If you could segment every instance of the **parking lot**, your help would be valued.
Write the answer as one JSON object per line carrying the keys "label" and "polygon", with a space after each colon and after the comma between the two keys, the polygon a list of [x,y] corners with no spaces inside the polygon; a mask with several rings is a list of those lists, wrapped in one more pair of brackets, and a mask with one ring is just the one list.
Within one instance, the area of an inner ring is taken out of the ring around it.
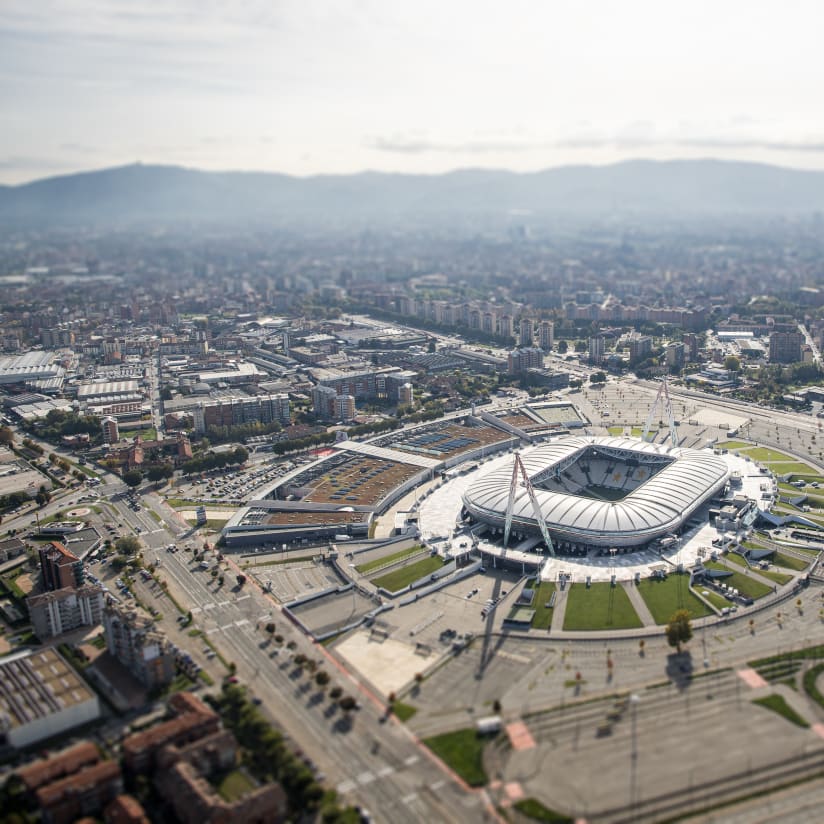
{"label": "parking lot", "polygon": [[315,592],[344,584],[332,568],[309,558],[288,563],[273,563],[247,567],[248,571],[281,603],[286,603]]}

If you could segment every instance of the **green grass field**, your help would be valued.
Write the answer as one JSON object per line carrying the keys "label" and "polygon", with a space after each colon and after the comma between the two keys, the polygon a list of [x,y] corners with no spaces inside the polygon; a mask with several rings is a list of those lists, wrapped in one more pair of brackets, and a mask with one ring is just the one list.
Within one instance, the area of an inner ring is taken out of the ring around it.
{"label": "green grass field", "polygon": [[392,712],[400,721],[405,722],[414,716],[417,711],[417,708],[411,705],[396,700],[392,705]]}
{"label": "green grass field", "polygon": [[695,589],[700,592],[703,598],[708,601],[719,610],[726,608],[731,606],[731,602],[713,590],[706,587],[696,586]]}
{"label": "green grass field", "polygon": [[377,587],[381,587],[391,592],[396,592],[402,589],[421,578],[440,569],[443,565],[443,560],[438,556],[429,556],[423,559],[373,579],[372,583]]}
{"label": "green grass field", "polygon": [[513,806],[520,814],[532,820],[546,824],[573,824],[575,819],[569,816],[558,813],[546,807],[540,802],[532,798],[518,800]]}
{"label": "green grass field", "polygon": [[230,803],[240,798],[255,789],[255,784],[244,772],[238,769],[234,769],[222,777],[216,787],[218,794],[225,800]]}
{"label": "green grass field", "polygon": [[356,570],[362,574],[367,574],[373,570],[386,565],[403,560],[405,558],[420,552],[423,548],[420,544],[410,548],[399,551],[370,561],[356,566]]}
{"label": "green grass field", "polygon": [[763,577],[776,583],[781,586],[792,580],[792,576],[788,574],[772,570],[758,570],[758,573]]}
{"label": "green grass field", "polygon": [[422,742],[427,746],[453,770],[471,786],[481,786],[487,783],[487,777],[483,767],[482,756],[485,739],[479,736],[474,729],[468,728],[426,739]]}
{"label": "green grass field", "polygon": [[751,703],[767,708],[780,715],[792,723],[803,728],[809,728],[809,723],[796,712],[786,701],[780,694],[772,694],[762,698],[754,699]]}
{"label": "green grass field", "polygon": [[783,567],[797,571],[805,570],[809,563],[797,558],[778,552],[776,552],[773,559],[776,566]]}
{"label": "green grass field", "polygon": [[788,462],[780,462],[768,463],[764,464],[777,476],[793,475],[799,472],[804,472],[809,470],[809,467],[804,464],[797,462]]}
{"label": "green grass field", "polygon": [[697,618],[712,614],[711,610],[689,590],[689,575],[685,574],[681,575],[675,574],[668,576],[665,580],[655,579],[643,579],[638,586],[638,590],[652,614],[656,624],[666,624],[676,610],[683,609],[688,610],[692,618]]}
{"label": "green grass field", "polygon": [[777,450],[765,447],[751,447],[746,450],[746,456],[753,460],[765,463],[780,462],[795,462],[794,458],[784,453]]}
{"label": "green grass field", "polygon": [[631,603],[627,594],[621,586],[612,587],[609,583],[594,583],[588,590],[584,584],[573,584],[568,592],[563,628],[565,630],[592,630],[634,628],[641,627],[642,623]]}
{"label": "green grass field", "polygon": [[540,582],[535,590],[535,595],[532,606],[535,611],[535,615],[532,622],[532,627],[536,629],[549,629],[554,611],[555,610],[546,606],[556,588],[555,582]]}
{"label": "green grass field", "polygon": [[741,450],[754,448],[754,444],[749,443],[738,440],[731,440],[727,441],[721,440],[716,445],[718,448],[730,450]]}
{"label": "green grass field", "polygon": [[748,568],[748,565],[745,559],[740,555],[734,552],[730,552],[724,556],[724,559],[740,567],[744,568]]}
{"label": "green grass field", "polygon": [[770,592],[771,588],[764,584],[741,572],[736,571],[736,568],[721,561],[716,562],[708,561],[704,565],[708,568],[733,572],[731,576],[723,579],[723,583],[738,590],[740,594],[755,599],[762,597]]}

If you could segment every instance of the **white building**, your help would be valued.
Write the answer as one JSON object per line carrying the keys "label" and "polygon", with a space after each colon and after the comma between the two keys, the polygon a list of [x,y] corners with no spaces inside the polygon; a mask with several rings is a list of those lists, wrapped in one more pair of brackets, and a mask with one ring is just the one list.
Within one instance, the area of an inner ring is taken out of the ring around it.
{"label": "white building", "polygon": [[99,699],[55,649],[45,648],[37,651],[23,651],[0,659],[0,744],[4,741],[16,748],[25,747],[96,719],[100,716]]}
{"label": "white building", "polygon": [[85,626],[95,626],[101,622],[104,603],[104,596],[102,588],[92,585],[85,585],[76,589],[66,588],[31,596],[26,601],[28,607],[33,629],[37,637],[42,641]]}

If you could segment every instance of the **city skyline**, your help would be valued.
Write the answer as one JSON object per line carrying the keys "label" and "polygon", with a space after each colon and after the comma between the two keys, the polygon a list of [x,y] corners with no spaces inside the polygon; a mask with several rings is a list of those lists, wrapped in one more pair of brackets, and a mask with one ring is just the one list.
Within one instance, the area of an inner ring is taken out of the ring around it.
{"label": "city skyline", "polygon": [[509,5],[336,3],[233,4],[210,8],[184,0],[159,7],[88,1],[81,4],[9,2],[0,13],[0,124],[0,183],[13,184],[47,176],[134,162],[176,164],[205,169],[277,171],[300,176],[373,170],[409,173],[437,173],[469,166],[527,171],[573,164],[605,164],[631,158],[718,157],[813,169],[824,168],[824,123],[813,102],[824,62],[814,42],[822,12],[811,3],[727,3],[721,12],[706,2],[673,9],[646,2],[566,8],[523,2]]}

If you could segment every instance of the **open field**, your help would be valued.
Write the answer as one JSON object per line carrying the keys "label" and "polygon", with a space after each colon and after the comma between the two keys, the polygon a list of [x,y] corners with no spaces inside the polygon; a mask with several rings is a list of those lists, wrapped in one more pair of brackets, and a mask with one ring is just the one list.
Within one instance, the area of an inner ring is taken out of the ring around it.
{"label": "open field", "polygon": [[377,587],[381,587],[391,592],[396,592],[431,573],[435,572],[443,566],[443,560],[438,556],[429,556],[421,560],[373,579],[372,583]]}
{"label": "open field", "polygon": [[666,624],[676,610],[685,609],[690,612],[691,618],[697,618],[712,614],[710,610],[689,590],[689,575],[685,574],[681,575],[673,574],[664,579],[650,579],[642,580],[638,586],[638,590],[645,602],[657,624]]}
{"label": "open field", "polygon": [[474,729],[468,728],[425,739],[424,743],[453,770],[471,786],[483,786],[487,781],[487,777],[483,767],[482,755],[485,739],[479,736]]}
{"label": "open field", "polygon": [[771,591],[768,586],[739,571],[727,564],[721,561],[716,562],[708,561],[704,564],[708,568],[733,572],[732,576],[723,579],[723,582],[739,591],[742,595],[756,599],[762,597]]}
{"label": "open field", "polygon": [[551,625],[554,609],[546,607],[552,595],[556,590],[556,586],[554,582],[540,582],[537,586],[532,606],[535,612],[531,627],[537,629],[548,629]]}
{"label": "open field", "polygon": [[568,594],[563,626],[563,630],[594,630],[636,628],[643,626],[634,609],[627,594],[621,586],[612,587],[610,583],[593,583],[588,590],[585,585],[576,583],[572,585]]}
{"label": "open field", "polygon": [[403,560],[405,558],[420,552],[423,548],[420,544],[412,547],[390,554],[380,558],[376,558],[368,562],[355,566],[356,570],[362,574],[367,574],[372,571],[386,565]]}

